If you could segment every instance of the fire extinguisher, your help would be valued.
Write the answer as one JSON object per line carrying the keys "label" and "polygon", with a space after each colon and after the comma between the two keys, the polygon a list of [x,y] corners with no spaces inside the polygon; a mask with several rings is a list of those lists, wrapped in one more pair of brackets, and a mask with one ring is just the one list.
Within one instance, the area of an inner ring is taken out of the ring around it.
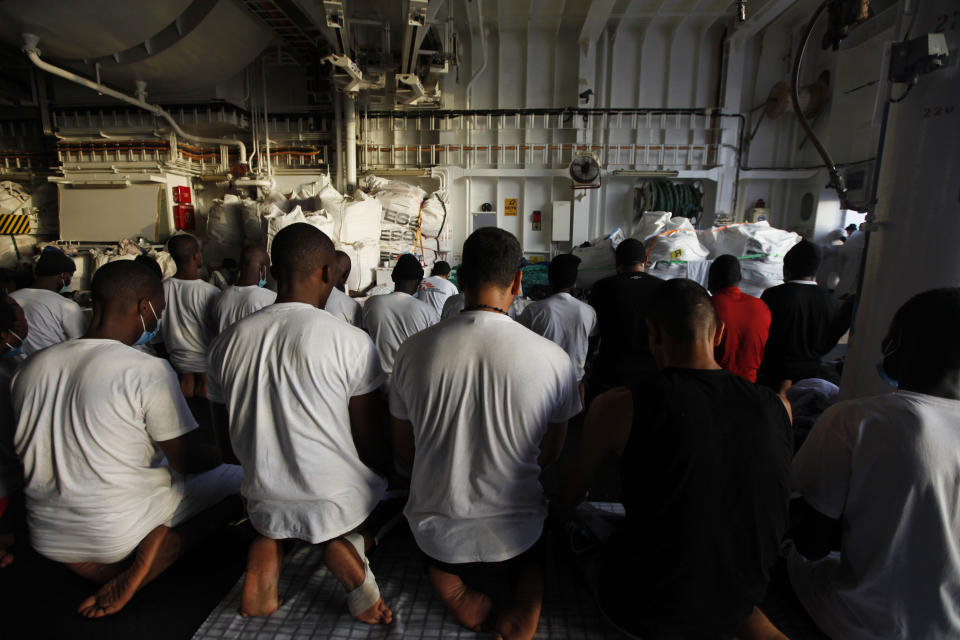
{"label": "fire extinguisher", "polygon": [[542,211],[537,210],[532,213],[532,230],[537,231],[541,231],[542,215]]}

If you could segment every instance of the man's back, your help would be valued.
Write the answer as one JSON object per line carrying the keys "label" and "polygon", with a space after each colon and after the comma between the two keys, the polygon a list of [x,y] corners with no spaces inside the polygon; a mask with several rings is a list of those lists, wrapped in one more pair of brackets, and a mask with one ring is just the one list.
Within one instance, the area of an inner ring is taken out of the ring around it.
{"label": "man's back", "polygon": [[206,355],[215,327],[215,307],[220,291],[217,287],[201,280],[185,280],[174,277],[163,281],[166,309],[163,314],[164,320],[161,324],[161,335],[173,366],[180,373],[197,373],[206,371]]}
{"label": "man's back", "polygon": [[583,379],[584,367],[589,347],[589,338],[596,333],[597,319],[595,309],[566,293],[557,293],[541,301],[534,302],[527,306],[517,321],[536,333],[554,342],[566,351],[577,370],[578,379]]}
{"label": "man's back", "polygon": [[600,345],[595,364],[596,375],[603,384],[610,386],[629,384],[656,372],[656,365],[649,349],[647,328],[645,322],[646,314],[651,298],[662,281],[654,276],[640,272],[632,272],[609,277],[598,281],[591,290],[590,303],[597,311]]}
{"label": "man's back", "polygon": [[363,325],[370,334],[377,348],[383,370],[389,375],[392,371],[397,350],[411,336],[438,322],[438,315],[430,305],[402,292],[394,292],[389,294],[369,298],[363,310]]}
{"label": "man's back", "polygon": [[114,340],[79,339],[56,345],[30,358],[13,378],[12,398],[19,415],[15,439],[16,448],[24,463],[29,519],[34,547],[46,556],[65,562],[78,561],[70,553],[84,559],[107,557],[114,551],[111,541],[119,548],[129,548],[143,538],[156,524],[172,515],[182,495],[182,485],[161,462],[164,457],[155,443],[177,438],[197,427],[180,392],[174,372],[165,361],[147,355]]}
{"label": "man's back", "polygon": [[405,512],[419,546],[428,556],[446,563],[496,562],[512,558],[532,546],[541,535],[547,510],[538,477],[540,445],[549,424],[564,422],[581,410],[576,377],[568,356],[555,344],[535,334],[500,313],[468,310],[409,339],[398,352],[391,391],[391,415],[411,422],[416,446],[410,496]]}
{"label": "man's back", "polygon": [[714,293],[713,298],[718,318],[725,326],[724,336],[720,345],[717,349],[717,361],[723,368],[752,382],[756,381],[757,371],[763,359],[765,345],[769,335],[771,320],[770,310],[762,300],[743,293],[737,286],[731,286]]}
{"label": "man's back", "polygon": [[82,336],[87,329],[87,321],[80,306],[57,293],[45,289],[23,288],[9,294],[23,309],[29,328],[28,334],[23,344],[24,354],[28,356],[51,345]]}
{"label": "man's back", "polygon": [[247,500],[250,517],[259,533],[278,539],[291,537],[318,543],[348,532],[364,520],[381,497],[386,483],[360,460],[352,436],[348,404],[351,398],[375,391],[383,381],[376,350],[366,334],[321,310],[303,303],[275,303],[232,326],[214,342],[210,351],[208,376],[210,401],[227,405],[230,418],[230,442],[244,469],[242,493]]}
{"label": "man's back", "polygon": [[960,636],[960,431],[960,401],[901,390],[891,395],[848,401],[829,408],[815,425],[793,463],[794,484],[811,506],[829,518],[843,520],[840,558],[833,554],[811,567],[816,568],[799,584],[791,561],[791,576],[802,600],[823,630],[837,638],[955,638]]}
{"label": "man's back", "polygon": [[793,281],[766,290],[761,297],[770,310],[772,320],[764,357],[759,373],[761,379],[771,383],[787,379],[795,381],[807,378],[831,377],[821,364],[821,359],[836,343],[840,336],[836,333],[837,303],[827,290],[812,282]]}
{"label": "man's back", "polygon": [[448,280],[439,276],[431,276],[422,280],[418,288],[417,297],[424,302],[432,306],[436,312],[438,316],[441,314],[446,300],[451,296],[459,293],[458,288]]}
{"label": "man's back", "polygon": [[256,285],[242,286],[233,285],[226,288],[218,297],[215,308],[215,314],[219,334],[240,320],[273,303],[276,298],[276,293],[268,289]]}
{"label": "man's back", "polygon": [[723,370],[663,369],[654,381],[633,388],[634,422],[621,462],[623,500],[626,510],[627,544],[609,559],[604,610],[624,609],[666,624],[690,623],[707,632],[732,631],[762,599],[787,523],[792,437],[788,415],[776,395]]}

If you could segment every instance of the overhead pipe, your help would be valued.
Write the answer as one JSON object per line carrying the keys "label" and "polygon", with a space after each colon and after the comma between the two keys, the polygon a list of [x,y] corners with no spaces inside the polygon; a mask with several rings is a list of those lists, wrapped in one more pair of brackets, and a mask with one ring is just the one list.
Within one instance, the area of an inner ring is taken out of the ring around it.
{"label": "overhead pipe", "polygon": [[356,188],[357,176],[357,153],[356,155],[357,144],[355,102],[352,96],[348,94],[344,94],[344,117],[346,133],[345,147],[346,181],[346,189],[347,193],[352,195]]}
{"label": "overhead pipe", "polygon": [[344,140],[342,102],[341,96],[335,92],[334,95],[334,125],[336,134],[335,139],[335,144],[336,188],[342,192],[345,190],[344,181]]}
{"label": "overhead pipe", "polygon": [[39,37],[29,33],[23,33],[24,46],[23,50],[34,65],[44,71],[132,105],[149,112],[167,121],[176,134],[180,137],[192,142],[204,144],[230,145],[238,148],[241,164],[247,165],[246,145],[240,140],[221,138],[210,138],[198,136],[185,132],[169,113],[159,106],[147,103],[143,99],[130,96],[93,81],[67,70],[48,63],[40,58],[40,51],[37,46],[39,42]]}
{"label": "overhead pipe", "polygon": [[485,28],[483,20],[482,5],[482,0],[477,0],[477,12],[480,32],[481,48],[483,59],[480,68],[474,73],[469,81],[465,90],[465,101],[467,109],[471,108],[472,88],[474,83],[477,79],[486,69],[488,62],[488,51]]}

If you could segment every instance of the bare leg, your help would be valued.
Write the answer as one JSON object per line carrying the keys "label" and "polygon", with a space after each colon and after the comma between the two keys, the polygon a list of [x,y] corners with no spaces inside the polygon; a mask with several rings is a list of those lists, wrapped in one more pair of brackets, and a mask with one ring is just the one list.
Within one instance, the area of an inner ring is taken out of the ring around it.
{"label": "bare leg", "polygon": [[759,608],[754,607],[753,611],[744,623],[737,635],[744,640],[789,640],[767,617]]}
{"label": "bare leg", "polygon": [[[351,543],[341,537],[326,543],[324,551],[324,562],[327,567],[343,586],[347,592],[353,591],[363,583],[366,576],[364,563]],[[374,605],[356,616],[358,620],[371,624],[390,624],[392,620],[392,612],[381,597]],[[363,535],[365,551],[372,547],[372,535],[364,531]]]}
{"label": "bare leg", "polygon": [[196,397],[207,398],[207,377],[206,372],[199,372],[193,374],[195,382],[194,383],[194,390],[193,395]]}
{"label": "bare leg", "polygon": [[0,534],[0,569],[8,566],[14,561],[14,557],[12,550],[15,540],[15,535],[12,533]]}
{"label": "bare leg", "polygon": [[283,603],[278,593],[278,583],[282,564],[283,552],[280,541],[258,536],[251,545],[248,555],[248,560],[241,600],[240,612],[242,616],[264,616],[273,613]]}
{"label": "bare leg", "polygon": [[542,569],[538,564],[532,563],[523,568],[518,578],[514,599],[510,606],[498,613],[495,625],[494,638],[501,638],[505,640],[532,640],[538,625],[542,605],[543,591],[543,574]]}
{"label": "bare leg", "polygon": [[133,559],[125,568],[121,569],[119,563],[108,565],[97,565],[93,563],[66,564],[75,572],[94,581],[99,581],[113,573],[96,593],[85,600],[78,606],[78,613],[89,618],[98,618],[115,613],[124,607],[137,591],[166,569],[181,555],[183,548],[181,535],[168,527],[161,525],[152,530],[137,547]]}
{"label": "bare leg", "polygon": [[183,373],[179,375],[180,386],[184,397],[188,399],[194,397],[195,391],[195,379],[193,373]]}
{"label": "bare leg", "polygon": [[115,613],[124,607],[137,591],[150,582],[168,568],[187,550],[227,523],[236,510],[237,502],[228,498],[175,529],[162,525],[155,528],[143,539],[134,552],[133,557],[116,563],[66,563],[67,567],[83,577],[103,585],[96,593],[85,600],[78,606],[78,612],[86,617],[97,618]]}
{"label": "bare leg", "polygon": [[474,631],[483,631],[488,625],[493,603],[491,599],[486,595],[470,588],[457,576],[430,565],[428,572],[431,584],[443,602],[463,626]]}

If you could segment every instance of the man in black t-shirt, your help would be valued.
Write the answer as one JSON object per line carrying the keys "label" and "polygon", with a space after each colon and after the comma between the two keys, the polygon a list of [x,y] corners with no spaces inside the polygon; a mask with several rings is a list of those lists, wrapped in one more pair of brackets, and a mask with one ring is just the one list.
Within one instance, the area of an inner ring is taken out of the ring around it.
{"label": "man in black t-shirt", "polygon": [[594,436],[584,440],[573,469],[567,474],[558,503],[569,508],[583,499],[592,477],[609,453],[619,454],[625,519],[624,531],[607,542],[598,595],[605,614],[620,627],[643,638],[674,637],[693,638],[782,637],[755,606],[762,600],[787,526],[792,436],[787,399],[720,368],[713,356],[724,332],[707,291],[690,280],[671,280],[662,284],[652,300],[647,322],[652,353],[661,370],[650,383],[628,389],[617,389],[600,396],[589,411],[583,431]]}
{"label": "man in black t-shirt", "polygon": [[600,341],[599,351],[591,370],[589,381],[592,390],[601,392],[617,386],[634,384],[656,373],[656,366],[649,348],[645,318],[650,299],[662,280],[643,272],[646,256],[643,242],[629,237],[618,245],[616,251],[616,261],[617,275],[600,280],[593,286],[588,302],[596,309]]}
{"label": "man in black t-shirt", "polygon": [[788,251],[784,259],[783,271],[785,283],[766,290],[761,297],[771,311],[772,321],[763,361],[758,372],[758,382],[775,389],[784,380],[797,381],[808,378],[819,378],[838,383],[840,378],[835,370],[822,364],[822,358],[834,347],[849,325],[849,314],[841,312],[835,299],[827,290],[816,283],[815,276],[822,260],[822,252],[818,246],[804,239]]}

